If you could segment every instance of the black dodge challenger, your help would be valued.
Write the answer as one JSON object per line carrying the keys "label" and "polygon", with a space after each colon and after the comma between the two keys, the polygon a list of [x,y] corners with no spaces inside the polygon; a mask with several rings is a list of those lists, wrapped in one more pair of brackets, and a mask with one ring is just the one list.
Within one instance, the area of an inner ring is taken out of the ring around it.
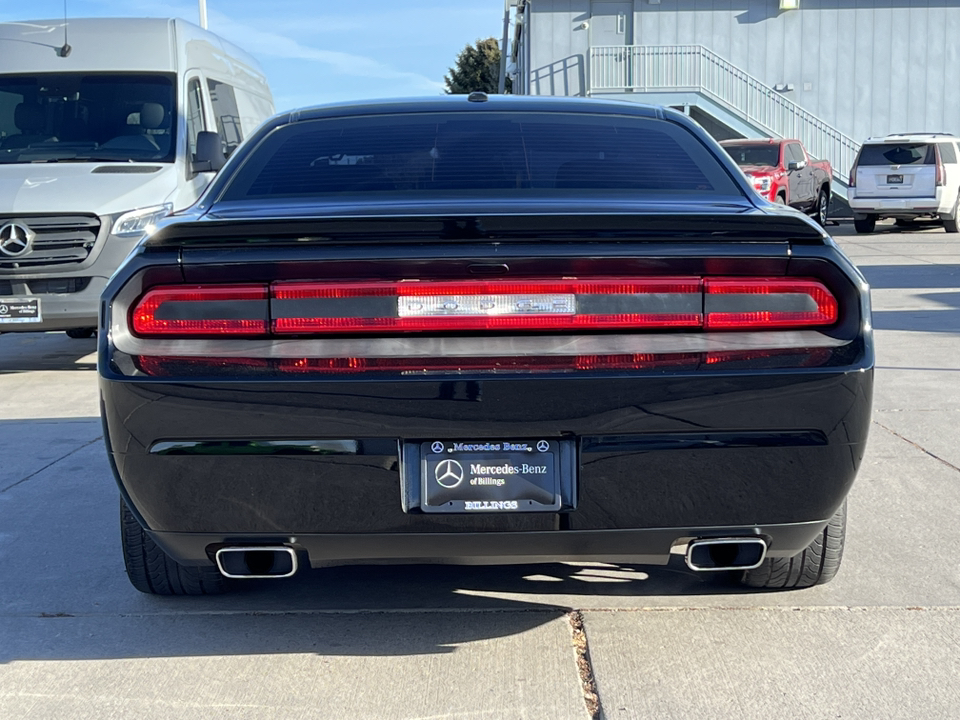
{"label": "black dodge challenger", "polygon": [[223,591],[227,578],[289,577],[303,567],[374,561],[529,562],[560,560],[666,563],[675,547],[694,571],[736,571],[748,587],[798,588],[826,582],[836,574],[843,550],[847,495],[865,450],[871,405],[874,355],[867,284],[829,236],[803,215],[762,201],[722,149],[685,115],[629,102],[475,95],[335,105],[279,114],[237,149],[195,208],[158,226],[114,276],[102,299],[98,357],[107,449],[121,492],[122,545],[128,574],[136,589],[155,594],[202,594]]}

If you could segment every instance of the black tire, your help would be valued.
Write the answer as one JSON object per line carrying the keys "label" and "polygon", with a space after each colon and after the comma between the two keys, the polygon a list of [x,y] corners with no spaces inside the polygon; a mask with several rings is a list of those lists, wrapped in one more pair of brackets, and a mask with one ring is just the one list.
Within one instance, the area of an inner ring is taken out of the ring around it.
{"label": "black tire", "polygon": [[163,595],[210,595],[223,593],[226,589],[224,578],[215,567],[197,567],[181,565],[168,556],[144,530],[121,498],[121,533],[124,562],[129,580],[136,589],[146,594]]}
{"label": "black tire", "polygon": [[85,339],[93,337],[96,332],[96,328],[92,327],[86,327],[82,328],[73,328],[65,331],[70,338],[77,339]]}
{"label": "black tire", "polygon": [[854,225],[857,232],[862,234],[873,233],[875,230],[877,219],[876,215],[865,215],[867,216],[857,217],[855,216],[854,221]]}
{"label": "black tire", "polygon": [[785,196],[781,195],[777,195],[777,196],[775,200],[775,204],[782,205],[786,206],[786,200]]}
{"label": "black tire", "polygon": [[800,554],[791,558],[766,558],[758,568],[743,572],[741,582],[749,587],[772,589],[799,589],[827,583],[835,577],[840,567],[844,548],[847,508],[846,500],[817,538]]}
{"label": "black tire", "polygon": [[823,187],[819,192],[814,210],[814,218],[821,227],[826,227],[828,218],[830,197],[826,187]]}

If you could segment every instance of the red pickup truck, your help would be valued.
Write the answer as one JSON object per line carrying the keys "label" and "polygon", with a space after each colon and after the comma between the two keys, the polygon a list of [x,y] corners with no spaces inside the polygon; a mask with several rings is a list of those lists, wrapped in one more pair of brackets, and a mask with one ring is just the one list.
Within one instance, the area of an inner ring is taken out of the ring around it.
{"label": "red pickup truck", "polygon": [[823,226],[827,220],[832,172],[829,161],[812,159],[798,140],[790,139],[740,139],[724,141],[720,143],[743,171],[760,195],[771,202],[788,205],[811,215]]}

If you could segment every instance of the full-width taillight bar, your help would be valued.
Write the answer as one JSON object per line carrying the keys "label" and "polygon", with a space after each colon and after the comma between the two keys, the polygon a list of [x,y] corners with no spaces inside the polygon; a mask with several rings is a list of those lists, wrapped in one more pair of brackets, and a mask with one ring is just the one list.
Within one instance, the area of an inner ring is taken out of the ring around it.
{"label": "full-width taillight bar", "polygon": [[610,329],[768,329],[830,326],[838,320],[838,301],[821,282],[810,279],[779,278],[608,278],[540,280],[309,282],[279,282],[268,285],[179,286],[150,288],[130,313],[133,334],[146,337],[238,335],[250,336],[385,334],[457,331],[584,331]]}

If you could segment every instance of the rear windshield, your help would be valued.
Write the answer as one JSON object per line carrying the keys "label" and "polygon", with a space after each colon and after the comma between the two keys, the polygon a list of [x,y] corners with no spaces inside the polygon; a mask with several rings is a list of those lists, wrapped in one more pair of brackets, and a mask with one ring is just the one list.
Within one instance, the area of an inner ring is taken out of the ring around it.
{"label": "rear windshield", "polygon": [[767,145],[745,144],[743,145],[723,145],[724,148],[738,166],[747,166],[752,165],[776,167],[779,163],[780,145]]}
{"label": "rear windshield", "polygon": [[556,195],[608,194],[612,191],[632,195],[743,195],[723,166],[698,139],[681,126],[660,120],[621,116],[548,113],[516,113],[477,112],[391,115],[311,120],[279,127],[256,148],[229,183],[220,199],[226,201],[271,198],[340,197],[362,193],[415,194],[457,193],[476,194],[530,193]]}
{"label": "rear windshield", "polygon": [[933,144],[921,143],[900,144],[891,143],[887,144],[869,144],[862,147],[856,165],[865,166],[890,165],[932,165],[936,164],[935,150]]}

